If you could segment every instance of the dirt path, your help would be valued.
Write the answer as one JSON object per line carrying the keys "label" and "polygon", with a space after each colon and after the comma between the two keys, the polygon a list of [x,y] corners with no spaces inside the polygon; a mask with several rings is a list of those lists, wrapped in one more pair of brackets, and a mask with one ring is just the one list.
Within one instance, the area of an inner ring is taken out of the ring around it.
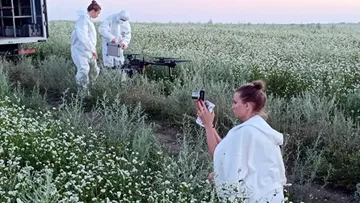
{"label": "dirt path", "polygon": [[178,140],[181,139],[182,135],[181,133],[181,129],[173,124],[167,122],[155,120],[147,120],[146,123],[155,125],[155,132],[159,140],[162,144],[164,149],[168,152],[172,154],[176,154],[180,151],[181,147],[181,145]]}
{"label": "dirt path", "polygon": [[292,200],[295,203],[299,202],[310,203],[356,203],[354,200],[354,195],[338,191],[335,191],[331,189],[325,189],[320,187],[322,186],[311,184],[301,185],[293,184],[289,189],[290,192],[295,194]]}

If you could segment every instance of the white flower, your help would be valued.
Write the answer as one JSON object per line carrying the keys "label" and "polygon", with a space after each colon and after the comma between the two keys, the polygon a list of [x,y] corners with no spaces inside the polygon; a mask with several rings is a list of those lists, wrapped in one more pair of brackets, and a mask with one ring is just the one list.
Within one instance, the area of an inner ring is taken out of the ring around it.
{"label": "white flower", "polygon": [[23,203],[23,201],[21,199],[17,198],[16,197],[16,202],[19,203]]}

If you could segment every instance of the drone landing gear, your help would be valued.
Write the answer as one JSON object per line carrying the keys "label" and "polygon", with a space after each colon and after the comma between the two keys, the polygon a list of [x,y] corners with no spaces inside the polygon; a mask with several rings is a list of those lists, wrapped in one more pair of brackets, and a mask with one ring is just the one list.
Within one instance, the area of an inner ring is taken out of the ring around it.
{"label": "drone landing gear", "polygon": [[168,67],[168,68],[169,77],[170,81],[174,81],[173,80],[171,72],[171,67]]}
{"label": "drone landing gear", "polygon": [[124,70],[123,73],[126,73],[129,78],[132,78],[134,74],[135,73],[131,70]]}
{"label": "drone landing gear", "polygon": [[143,72],[142,70],[132,68],[132,67],[127,64],[123,64],[121,68],[118,69],[121,71],[123,72],[121,73],[126,73],[129,78],[132,78],[135,74],[136,72],[140,74],[144,73]]}

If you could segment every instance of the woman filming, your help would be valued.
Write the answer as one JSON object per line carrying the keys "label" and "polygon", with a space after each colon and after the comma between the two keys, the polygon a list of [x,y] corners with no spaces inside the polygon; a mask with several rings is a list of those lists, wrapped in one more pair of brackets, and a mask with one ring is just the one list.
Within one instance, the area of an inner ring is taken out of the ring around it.
{"label": "woman filming", "polygon": [[214,162],[214,172],[209,175],[209,178],[214,181],[217,195],[222,202],[243,202],[247,203],[264,202],[279,203],[284,201],[283,187],[286,183],[285,169],[283,161],[280,147],[283,143],[283,135],[275,130],[261,117],[266,100],[266,96],[262,90],[264,87],[264,81],[256,81],[243,85],[237,89],[233,96],[233,102],[232,109],[236,117],[242,121],[242,124],[233,127],[227,134],[224,139],[220,138],[213,126],[214,116],[214,112],[210,113],[202,100],[197,101],[197,114],[204,124],[206,133],[208,148]]}

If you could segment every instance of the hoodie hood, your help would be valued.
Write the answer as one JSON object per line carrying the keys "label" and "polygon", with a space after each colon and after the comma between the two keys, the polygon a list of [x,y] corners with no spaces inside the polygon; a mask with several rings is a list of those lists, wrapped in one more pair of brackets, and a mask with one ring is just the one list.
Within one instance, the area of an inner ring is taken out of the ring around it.
{"label": "hoodie hood", "polygon": [[128,12],[124,10],[122,10],[117,16],[117,21],[120,22],[123,20],[125,21],[129,21],[130,20],[130,16],[129,12]]}
{"label": "hoodie hood", "polygon": [[248,125],[256,128],[260,131],[269,139],[275,144],[278,145],[283,145],[283,134],[277,131],[270,126],[261,116],[258,115],[254,116],[238,126],[241,127]]}

